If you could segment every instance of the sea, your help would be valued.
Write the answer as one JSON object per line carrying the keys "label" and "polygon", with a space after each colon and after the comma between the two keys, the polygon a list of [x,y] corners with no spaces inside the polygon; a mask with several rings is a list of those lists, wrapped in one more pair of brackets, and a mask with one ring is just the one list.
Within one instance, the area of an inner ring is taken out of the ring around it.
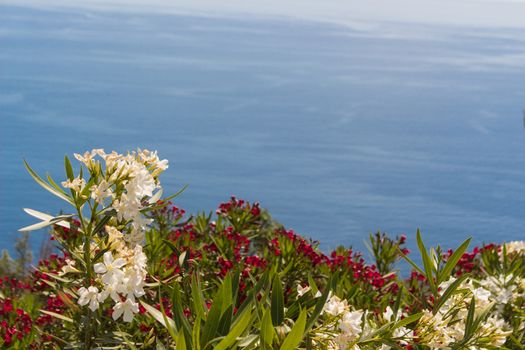
{"label": "sea", "polygon": [[[343,245],[363,250],[369,234],[380,230],[394,236],[406,233],[410,247],[415,248],[415,233],[419,228],[426,243],[452,249],[470,236],[474,245],[525,239],[525,30],[521,28],[486,28],[381,22],[356,25],[276,17],[237,16],[61,9],[0,5],[0,249],[12,250],[20,228],[36,222],[21,210],[25,207],[53,214],[70,211],[66,203],[37,186],[23,166],[24,159],[40,174],[50,173],[57,182],[64,180],[63,158],[95,148],[124,152],[138,148],[156,150],[162,159],[169,159],[169,169],[160,177],[166,195],[189,186],[173,203],[191,213],[210,212],[232,196],[258,202],[285,226],[319,242],[325,251]],[[31,244],[36,252],[49,235],[45,230],[31,232]]]}

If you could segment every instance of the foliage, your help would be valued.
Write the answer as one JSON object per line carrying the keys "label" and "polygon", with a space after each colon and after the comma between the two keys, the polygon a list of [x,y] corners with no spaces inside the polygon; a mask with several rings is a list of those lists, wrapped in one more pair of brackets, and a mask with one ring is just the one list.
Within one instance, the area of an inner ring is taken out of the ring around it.
{"label": "foliage", "polygon": [[[380,232],[370,235],[370,248],[375,260],[372,264],[366,262],[362,254],[342,246],[327,254],[320,250],[317,242],[307,239],[277,223],[260,205],[232,197],[214,212],[189,215],[166,198],[161,200],[159,176],[168,162],[159,160],[155,152],[140,151],[124,155],[94,150],[75,157],[83,164],[75,176],[69,158],[65,158],[66,178],[61,187],[50,178],[42,179],[28,165],[28,170],[38,183],[71,206],[72,213],[52,216],[28,209],[40,222],[22,230],[50,227],[50,236],[57,252],[39,261],[38,267],[28,274],[2,278],[0,286],[0,347],[15,349],[91,348],[104,349],[353,349],[523,349],[525,345],[525,265],[525,243],[489,244],[468,251],[469,239],[453,251],[426,247],[420,233],[416,235],[422,266],[415,264],[405,246],[406,236],[391,238]],[[405,259],[413,269],[407,279],[396,270],[398,261]]]}

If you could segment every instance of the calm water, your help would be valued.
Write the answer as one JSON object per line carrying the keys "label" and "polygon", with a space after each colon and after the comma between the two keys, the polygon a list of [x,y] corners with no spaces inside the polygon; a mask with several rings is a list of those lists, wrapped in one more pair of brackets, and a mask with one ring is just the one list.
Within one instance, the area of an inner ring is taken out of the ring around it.
{"label": "calm water", "polygon": [[[170,160],[170,168],[163,178],[164,189],[172,193],[185,183],[191,186],[175,203],[191,211],[210,210],[233,194],[262,204],[282,223],[322,242],[325,249],[345,243],[360,247],[369,232],[380,229],[393,234],[406,233],[411,239],[419,226],[429,242],[453,246],[470,234],[478,242],[523,239],[525,218],[525,131],[521,114],[525,104],[525,31],[453,28],[377,23],[364,29],[290,20],[206,18],[170,15],[143,15],[66,11],[47,11],[4,6],[0,8],[0,233],[0,248],[11,248],[18,228],[35,222],[21,211],[22,206],[52,213],[65,208],[60,200],[37,187],[22,166],[25,157],[40,174],[49,171],[56,179],[63,179],[62,156],[94,148],[122,151],[139,147],[159,150],[161,156]],[[46,232],[35,232],[31,243],[37,248]]]}

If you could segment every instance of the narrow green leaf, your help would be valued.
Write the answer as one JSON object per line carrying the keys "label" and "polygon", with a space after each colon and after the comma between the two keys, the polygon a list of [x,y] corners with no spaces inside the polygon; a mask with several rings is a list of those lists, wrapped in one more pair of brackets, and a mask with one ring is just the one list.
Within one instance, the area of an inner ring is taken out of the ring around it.
{"label": "narrow green leaf", "polygon": [[102,230],[108,222],[116,213],[116,211],[109,211],[97,224],[93,230],[92,234],[96,234]]}
{"label": "narrow green leaf", "polygon": [[272,322],[275,327],[281,325],[284,319],[284,295],[281,283],[279,279],[279,275],[276,274],[273,281],[272,285],[271,300],[271,308]]}
{"label": "narrow green leaf", "polygon": [[222,350],[231,349],[233,344],[236,342],[238,337],[244,332],[251,322],[252,315],[250,311],[246,310],[243,314],[238,321],[233,327],[226,337],[223,338],[217,345],[217,346],[212,349],[216,350]]}
{"label": "narrow green leaf", "polygon": [[179,191],[172,195],[163,199],[164,202],[167,202],[172,199],[179,196],[180,195],[190,186],[188,185],[184,185],[182,189],[179,190]]}
{"label": "narrow green leaf", "polygon": [[222,297],[220,290],[215,297],[213,301],[212,305],[209,311],[203,328],[202,335],[200,339],[200,343],[203,350],[206,350],[208,342],[214,338],[218,329],[221,316],[222,302],[223,304]]}
{"label": "narrow green leaf", "polygon": [[21,232],[31,231],[43,228],[52,225],[56,224],[65,220],[69,219],[74,216],[72,215],[59,215],[61,216],[54,217],[50,220],[42,221],[38,223],[24,227],[18,230]]}
{"label": "narrow green leaf", "polygon": [[281,347],[280,346],[280,350],[292,350],[296,349],[302,340],[304,334],[306,322],[306,310],[302,310],[298,318],[290,332],[285,339]]}
{"label": "narrow green leaf", "polygon": [[433,308],[433,312],[435,315],[440,308],[453,294],[463,281],[468,277],[469,277],[469,274],[463,274],[449,285],[449,286],[436,301]]}
{"label": "narrow green leaf", "polygon": [[[183,304],[181,296],[178,282],[174,281],[173,283],[172,300],[173,307],[172,310],[179,333],[184,333],[186,343],[188,348],[192,349],[191,327],[187,318],[183,313]],[[182,328],[183,332],[179,332]]]}
{"label": "narrow green leaf", "polygon": [[71,181],[75,178],[74,173],[72,168],[71,163],[67,155],[64,157],[64,161],[67,178]]}
{"label": "narrow green leaf", "polygon": [[45,314],[49,315],[67,322],[73,323],[74,322],[73,319],[70,318],[61,314],[56,313],[51,311],[40,309],[39,311]]}
{"label": "narrow green leaf", "polygon": [[186,344],[185,337],[183,333],[184,332],[179,332],[176,343],[176,349],[179,350],[187,350]]}
{"label": "narrow green leaf", "polygon": [[333,275],[327,284],[325,291],[323,292],[321,297],[317,300],[316,306],[313,313],[312,314],[309,318],[307,323],[306,330],[310,330],[317,320],[324,308],[324,306],[327,300],[333,283],[337,278],[337,276]]}
{"label": "narrow green leaf", "polygon": [[392,329],[394,329],[404,327],[418,320],[423,316],[423,313],[417,313],[412,315],[411,315],[404,318],[400,320],[394,324]]}
{"label": "narrow green leaf", "polygon": [[315,281],[312,277],[311,274],[308,274],[308,281],[311,291],[312,295],[314,295],[315,296],[319,290]]}
{"label": "narrow green leaf", "polygon": [[[23,211],[30,215],[43,221],[49,221],[53,219],[54,219],[54,217],[50,215],[31,209],[27,208],[23,208]],[[54,224],[65,228],[70,228],[70,226],[69,222],[65,221],[59,221]]]}
{"label": "narrow green leaf", "polygon": [[220,336],[224,336],[227,335],[230,329],[232,323],[233,311],[233,306],[231,303],[228,308],[223,313],[218,326],[217,332]]}
{"label": "narrow green leaf", "polygon": [[70,204],[74,206],[74,204],[73,199],[69,196],[63,193],[58,191],[39,177],[39,175],[30,167],[28,163],[24,160],[24,163],[27,170],[34,180],[41,186],[45,189],[47,190],[54,195],[64,200]]}
{"label": "narrow green leaf", "polygon": [[225,312],[226,308],[230,305],[231,305],[233,300],[232,297],[232,280],[231,273],[228,273],[222,282],[221,286],[220,291],[222,295],[222,308],[221,312]]}
{"label": "narrow green leaf", "polygon": [[200,332],[201,326],[201,320],[200,316],[197,316],[196,320],[195,320],[192,332],[192,336],[193,344],[195,348],[195,350],[200,350],[201,348],[200,343],[200,339],[199,341],[201,330]]}
{"label": "narrow green leaf", "polygon": [[266,344],[266,346],[271,348],[275,334],[275,330],[273,327],[270,310],[269,309],[265,309],[261,323],[260,334],[261,342],[262,344]]}
{"label": "narrow green leaf", "polygon": [[467,317],[465,323],[465,329],[464,336],[463,340],[469,341],[467,340],[470,339],[470,338],[474,330],[473,328],[474,324],[475,306],[475,300],[474,296],[473,296],[469,305],[468,306],[468,312]]}
{"label": "narrow green leaf", "polygon": [[459,246],[456,250],[448,259],[442,271],[440,271],[438,278],[438,285],[442,282],[448,280],[454,268],[467,249],[470,243],[471,239],[470,237]]}
{"label": "narrow green leaf", "polygon": [[50,185],[59,192],[64,193],[62,194],[67,195],[67,193],[54,181],[50,175],[46,173],[46,177]]}
{"label": "narrow green leaf", "polygon": [[192,277],[191,287],[192,301],[194,309],[198,316],[202,319],[206,319],[205,307],[205,303],[198,275],[194,274]]}
{"label": "narrow green leaf", "polygon": [[140,302],[142,305],[150,315],[162,325],[166,328],[170,327],[175,328],[175,324],[173,320],[165,315],[160,311],[148,304],[141,300]]}
{"label": "narrow green leaf", "polygon": [[429,256],[421,236],[419,228],[416,235],[418,247],[420,251],[422,259],[426,277],[430,287],[434,295],[437,295],[437,288],[433,277],[433,273],[434,267],[430,257]]}
{"label": "narrow green leaf", "polygon": [[161,197],[163,193],[163,192],[162,188],[158,190],[148,201],[149,204],[153,204],[157,202]]}

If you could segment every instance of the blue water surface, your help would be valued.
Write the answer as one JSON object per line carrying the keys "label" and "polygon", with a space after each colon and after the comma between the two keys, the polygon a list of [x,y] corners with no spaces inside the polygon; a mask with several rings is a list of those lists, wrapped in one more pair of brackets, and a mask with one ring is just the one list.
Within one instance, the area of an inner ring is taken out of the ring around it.
{"label": "blue water surface", "polygon": [[[426,26],[379,22],[365,29],[280,18],[218,18],[183,15],[138,14],[71,10],[50,10],[3,6],[0,10],[0,199],[0,248],[12,248],[18,228],[35,222],[20,209],[27,207],[50,213],[68,209],[63,202],[38,187],[23,168],[24,158],[40,173],[50,172],[57,180],[63,180],[63,155],[98,148],[123,152],[139,147],[158,150],[162,158],[170,159],[170,167],[161,179],[167,193],[173,193],[186,183],[190,186],[175,203],[191,212],[212,210],[231,195],[261,203],[275,218],[296,231],[321,241],[325,250],[341,244],[361,247],[368,234],[379,229],[394,234],[406,233],[412,239],[418,226],[429,243],[452,247],[471,235],[475,242],[524,239],[525,207],[525,133],[521,111],[525,106],[525,30]],[[36,250],[46,236],[46,231],[32,232],[32,243]]]}

